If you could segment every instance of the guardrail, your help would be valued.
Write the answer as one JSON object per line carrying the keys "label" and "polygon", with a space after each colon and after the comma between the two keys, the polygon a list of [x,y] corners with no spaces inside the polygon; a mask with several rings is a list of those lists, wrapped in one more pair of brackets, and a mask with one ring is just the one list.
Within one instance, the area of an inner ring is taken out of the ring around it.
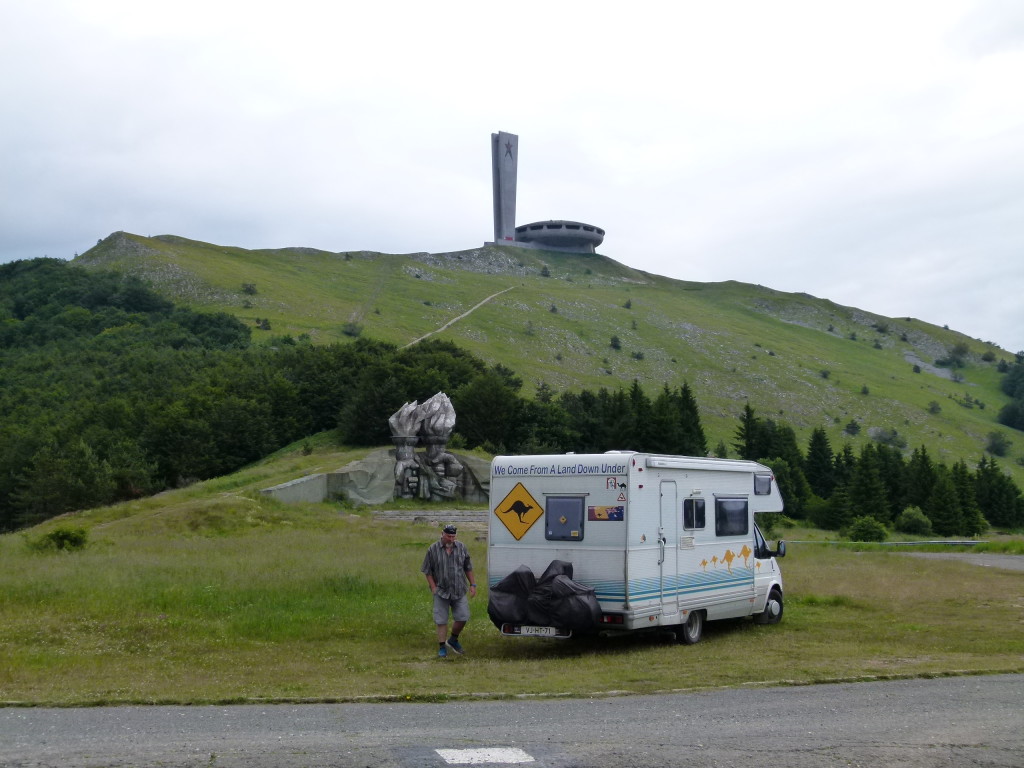
{"label": "guardrail", "polygon": [[794,540],[784,539],[787,545],[792,544],[864,544],[868,543],[880,546],[916,546],[933,545],[966,546],[968,547],[989,542],[980,540],[962,540],[964,541],[946,540],[909,541],[889,542],[865,542],[846,540],[841,541],[833,540]]}

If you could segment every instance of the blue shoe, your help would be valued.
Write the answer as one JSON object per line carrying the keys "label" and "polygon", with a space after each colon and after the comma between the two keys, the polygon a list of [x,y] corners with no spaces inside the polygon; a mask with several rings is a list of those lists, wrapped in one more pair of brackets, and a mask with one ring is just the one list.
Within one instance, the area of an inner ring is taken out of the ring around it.
{"label": "blue shoe", "polygon": [[443,659],[447,657],[447,649],[443,646],[439,648],[438,653],[438,657]]}
{"label": "blue shoe", "polygon": [[447,640],[447,646],[455,652],[461,656],[464,652],[463,648],[458,640],[453,637]]}

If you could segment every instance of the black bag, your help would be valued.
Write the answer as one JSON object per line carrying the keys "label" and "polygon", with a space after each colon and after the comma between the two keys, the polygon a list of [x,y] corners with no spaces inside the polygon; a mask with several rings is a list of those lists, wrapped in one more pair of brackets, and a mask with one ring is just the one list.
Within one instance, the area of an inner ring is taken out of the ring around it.
{"label": "black bag", "polygon": [[553,626],[578,633],[596,630],[601,616],[601,610],[593,589],[572,580],[573,566],[570,562],[556,560],[551,562],[539,580],[535,579],[531,570],[523,564],[506,577],[490,591],[488,614],[494,624],[500,629],[503,623]]}
{"label": "black bag", "polygon": [[529,623],[527,615],[527,601],[536,584],[536,579],[532,571],[526,565],[521,565],[492,588],[489,593],[488,614],[493,623],[500,629],[503,623],[523,624]]}

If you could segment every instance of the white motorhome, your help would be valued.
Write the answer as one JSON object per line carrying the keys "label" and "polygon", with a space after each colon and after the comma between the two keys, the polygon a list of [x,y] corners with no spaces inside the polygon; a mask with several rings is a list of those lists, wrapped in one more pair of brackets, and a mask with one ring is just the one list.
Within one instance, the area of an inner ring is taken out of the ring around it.
{"label": "white motorhome", "polygon": [[[684,643],[696,643],[702,635],[704,621],[749,616],[761,623],[778,623],[783,613],[783,581],[776,558],[786,554],[783,541],[771,551],[755,522],[755,514],[782,512],[783,501],[770,468],[755,462],[626,452],[494,457],[491,468],[488,558],[488,581],[491,589],[523,565],[539,576],[554,560],[572,563],[572,580],[593,589],[600,607],[599,630],[630,630],[669,626]],[[567,637],[572,633],[559,627],[501,623],[502,634],[513,636]]]}

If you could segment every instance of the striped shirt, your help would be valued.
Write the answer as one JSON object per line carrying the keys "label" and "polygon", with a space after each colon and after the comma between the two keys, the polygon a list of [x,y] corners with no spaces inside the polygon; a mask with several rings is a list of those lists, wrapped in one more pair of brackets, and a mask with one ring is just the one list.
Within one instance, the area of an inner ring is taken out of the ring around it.
{"label": "striped shirt", "polygon": [[430,545],[425,555],[421,569],[422,573],[431,575],[437,586],[436,594],[445,599],[458,599],[467,593],[467,579],[465,574],[473,570],[469,552],[463,543],[456,540],[453,544],[451,555],[447,554],[443,540],[439,540]]}

